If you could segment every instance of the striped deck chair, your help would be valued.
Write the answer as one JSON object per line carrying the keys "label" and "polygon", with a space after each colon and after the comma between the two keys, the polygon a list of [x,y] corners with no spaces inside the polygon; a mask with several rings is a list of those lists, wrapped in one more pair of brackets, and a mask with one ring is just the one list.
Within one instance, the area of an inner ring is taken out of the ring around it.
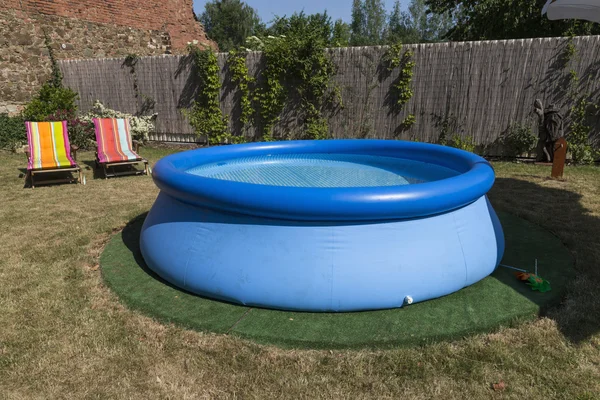
{"label": "striped deck chair", "polygon": [[[127,119],[98,118],[94,118],[95,131],[98,150],[96,154],[96,164],[98,168],[102,167],[105,179],[111,176],[138,174],[144,174],[148,175],[150,171],[147,160],[141,157],[133,150],[129,122]],[[114,167],[129,166],[130,168],[125,171],[114,171]],[[132,167],[137,164],[144,164],[144,170],[139,170]],[[113,172],[110,172],[109,168],[113,168]]]}
{"label": "striped deck chair", "polygon": [[[28,143],[28,150],[26,154],[28,158],[28,162],[26,180],[30,178],[31,188],[35,188],[35,175],[60,172],[68,173],[68,177],[60,179],[46,179],[42,183],[47,184],[65,182],[76,182],[85,184],[85,178],[83,175],[82,170],[71,155],[71,150],[76,156],[76,149],[71,147],[68,136],[66,120],[58,122],[25,122],[26,126]],[[72,172],[77,172],[77,178],[73,177]]]}

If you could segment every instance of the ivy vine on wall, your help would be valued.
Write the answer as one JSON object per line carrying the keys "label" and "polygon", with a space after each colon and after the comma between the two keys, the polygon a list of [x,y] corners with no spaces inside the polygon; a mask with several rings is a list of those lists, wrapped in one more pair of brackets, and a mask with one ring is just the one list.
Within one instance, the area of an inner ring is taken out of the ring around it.
{"label": "ivy vine on wall", "polygon": [[[390,46],[384,54],[382,60],[387,69],[388,73],[398,68],[400,69],[398,76],[392,83],[390,89],[392,97],[395,99],[395,104],[393,104],[393,109],[395,113],[399,113],[412,97],[414,93],[411,86],[415,66],[414,57],[414,52],[409,48],[404,51],[402,43],[397,43]],[[401,124],[403,130],[409,129],[416,121],[414,114],[409,114]]]}
{"label": "ivy vine on wall", "polygon": [[228,131],[228,118],[224,116],[220,108],[219,98],[221,86],[219,75],[219,68],[216,55],[211,49],[201,49],[194,45],[189,45],[188,50],[194,64],[196,71],[200,90],[191,108],[184,111],[189,121],[197,136],[201,136],[205,135],[208,139],[209,144],[214,145],[229,142],[233,137]]}
{"label": "ivy vine on wall", "polygon": [[[334,64],[326,52],[324,44],[317,40],[299,37],[289,38],[281,36],[277,38],[271,37],[266,39],[261,47],[264,66],[261,73],[260,85],[254,85],[256,79],[250,75],[246,62],[247,51],[243,49],[236,49],[230,52],[227,58],[227,64],[231,74],[231,80],[238,91],[241,111],[240,121],[244,131],[251,125],[262,127],[261,140],[289,139],[288,135],[275,138],[273,128],[281,117],[286,105],[297,106],[300,114],[299,121],[303,129],[300,139],[325,139],[330,135],[327,120],[323,114],[326,107],[337,102],[341,107],[341,96],[339,88],[332,81],[336,71]],[[228,127],[228,117],[221,112],[219,98],[221,85],[216,54],[211,50],[202,50],[191,44],[189,51],[195,65],[200,91],[191,108],[184,111],[197,136],[206,135],[210,144],[245,142],[245,136],[233,136]]]}
{"label": "ivy vine on wall", "polygon": [[250,96],[250,85],[254,82],[254,78],[249,75],[249,71],[246,62],[246,51],[242,49],[234,49],[229,52],[227,62],[232,75],[232,81],[238,88],[240,95],[240,110],[241,108],[240,121],[243,129],[247,127],[250,123],[253,112],[252,104]]}
{"label": "ivy vine on wall", "polygon": [[323,114],[323,108],[330,98],[339,99],[339,89],[331,82],[335,72],[334,65],[326,53],[324,43],[313,38],[293,37],[272,37],[266,39],[262,48],[264,64],[263,76],[264,84],[255,97],[260,108],[260,115],[263,127],[263,140],[274,140],[272,128],[279,119],[288,99],[295,99],[299,101],[299,108],[302,114],[301,121],[305,128],[303,138],[316,139],[324,139],[328,137],[329,131],[327,121]]}

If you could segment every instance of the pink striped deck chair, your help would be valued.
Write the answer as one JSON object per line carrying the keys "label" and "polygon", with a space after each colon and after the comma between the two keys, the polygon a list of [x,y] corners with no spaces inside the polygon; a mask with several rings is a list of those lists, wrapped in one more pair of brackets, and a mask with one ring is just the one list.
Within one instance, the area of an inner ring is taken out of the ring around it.
{"label": "pink striped deck chair", "polygon": [[[28,159],[27,173],[26,180],[30,178],[31,188],[35,188],[35,175],[59,172],[68,173],[68,177],[60,179],[46,179],[42,183],[46,184],[64,182],[76,182],[85,184],[85,179],[81,169],[71,154],[72,147],[70,146],[67,129],[67,121],[62,121],[58,122],[25,122],[27,132],[28,146],[28,151],[26,152]],[[77,178],[73,178],[72,173],[77,171]],[[73,148],[74,156],[76,150]]]}
{"label": "pink striped deck chair", "polygon": [[[105,179],[115,176],[137,174],[144,174],[148,175],[150,171],[147,160],[141,157],[133,150],[129,122],[127,119],[102,118],[94,118],[95,132],[97,144],[96,161],[97,168],[102,167]],[[144,169],[140,170],[133,167],[138,164],[144,164]],[[116,172],[113,167],[128,167]],[[113,168],[112,173],[109,168]]]}

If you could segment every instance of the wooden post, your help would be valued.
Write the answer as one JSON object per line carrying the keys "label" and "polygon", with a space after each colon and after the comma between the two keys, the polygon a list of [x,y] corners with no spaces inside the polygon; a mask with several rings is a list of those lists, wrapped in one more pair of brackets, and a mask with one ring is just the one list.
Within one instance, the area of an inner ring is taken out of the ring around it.
{"label": "wooden post", "polygon": [[567,146],[567,141],[563,138],[559,138],[554,144],[554,157],[552,167],[551,177],[555,179],[562,179],[563,173],[566,158]]}

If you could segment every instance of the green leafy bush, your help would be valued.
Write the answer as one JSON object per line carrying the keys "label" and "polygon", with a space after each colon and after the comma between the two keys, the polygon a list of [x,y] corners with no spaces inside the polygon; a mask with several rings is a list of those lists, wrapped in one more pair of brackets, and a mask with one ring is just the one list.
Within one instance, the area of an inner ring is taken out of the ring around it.
{"label": "green leafy bush", "polygon": [[22,114],[25,120],[29,121],[38,122],[45,121],[47,117],[58,112],[69,115],[68,119],[72,119],[76,116],[77,107],[75,103],[78,98],[78,94],[69,88],[64,87],[62,83],[63,76],[60,70],[48,35],[44,34],[45,40],[45,45],[49,55],[51,67],[51,74],[49,80],[43,84],[38,93],[25,107]]}
{"label": "green leafy bush", "polygon": [[454,135],[447,143],[448,146],[471,152],[474,152],[476,146],[474,140],[471,136],[466,136]]}
{"label": "green leafy bush", "polygon": [[599,156],[599,151],[595,149],[590,145],[589,136],[592,129],[586,119],[590,113],[590,109],[597,110],[598,106],[588,101],[587,96],[583,96],[575,102],[570,111],[571,120],[570,131],[567,138],[569,151],[574,162],[578,164],[589,164],[595,161]]}
{"label": "green leafy bush", "polygon": [[578,164],[590,164],[600,159],[600,150],[594,148],[590,145],[586,143],[568,143],[568,150],[571,154],[571,157],[574,162]]}
{"label": "green leafy bush", "polygon": [[67,121],[69,140],[70,144],[84,150],[88,150],[93,149],[94,145],[93,141],[95,136],[93,123],[89,121],[84,121],[77,117],[73,116],[70,112],[64,110],[60,110],[44,119],[47,121]]}
{"label": "green leafy bush", "polygon": [[504,135],[499,139],[503,147],[503,155],[511,157],[516,157],[526,153],[528,153],[535,149],[538,139],[536,135],[532,131],[531,126],[512,124]]}
{"label": "green leafy bush", "polygon": [[441,145],[449,145],[453,138],[460,135],[465,131],[462,124],[457,117],[451,114],[437,115],[439,114],[432,113],[431,115],[434,126],[439,130],[438,140],[437,143]]}
{"label": "green leafy bush", "polygon": [[68,111],[73,117],[77,109],[75,102],[79,95],[71,89],[60,86],[56,86],[49,82],[43,85],[38,93],[25,107],[23,114],[24,119],[28,121],[45,121],[46,117],[60,111]]}
{"label": "green leafy bush", "polygon": [[0,149],[13,150],[26,144],[27,142],[26,130],[23,118],[20,116],[15,116],[11,117],[6,114],[0,114]]}
{"label": "green leafy bush", "polygon": [[141,141],[145,141],[149,139],[149,134],[155,132],[155,121],[157,114],[153,114],[148,116],[136,116],[111,109],[104,106],[100,101],[96,101],[92,109],[86,114],[80,117],[79,120],[83,123],[89,123],[93,125],[92,118],[119,118],[128,119],[130,126],[132,139]]}

